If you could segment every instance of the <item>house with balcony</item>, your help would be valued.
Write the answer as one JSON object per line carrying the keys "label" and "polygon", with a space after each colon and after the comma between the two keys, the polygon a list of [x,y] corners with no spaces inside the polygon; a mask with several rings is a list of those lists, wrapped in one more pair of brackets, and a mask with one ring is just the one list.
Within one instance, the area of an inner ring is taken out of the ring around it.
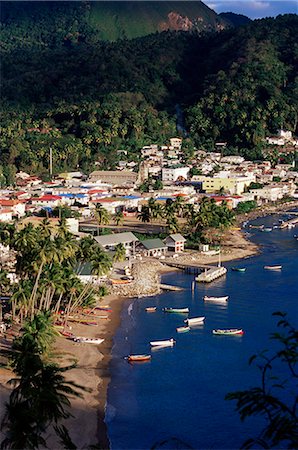
{"label": "house with balcony", "polygon": [[177,233],[178,234],[172,234],[168,236],[165,240],[165,243],[167,247],[168,251],[170,251],[176,253],[182,252],[184,251],[184,247],[186,240],[181,234]]}

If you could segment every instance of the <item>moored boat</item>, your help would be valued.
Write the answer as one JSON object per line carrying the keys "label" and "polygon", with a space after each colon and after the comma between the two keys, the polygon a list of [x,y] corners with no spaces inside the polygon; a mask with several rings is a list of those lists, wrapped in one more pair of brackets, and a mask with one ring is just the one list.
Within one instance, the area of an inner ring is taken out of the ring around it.
{"label": "moored boat", "polygon": [[170,313],[189,313],[189,308],[185,307],[187,308],[175,308],[165,307],[164,309],[163,307],[163,312]]}
{"label": "moored boat", "polygon": [[246,270],[246,268],[244,267],[232,267],[231,271],[232,269],[232,271],[241,272],[245,272]]}
{"label": "moored boat", "polygon": [[176,330],[178,333],[184,333],[190,331],[190,327],[188,326],[180,326],[182,327],[177,327]]}
{"label": "moored boat", "polygon": [[204,316],[200,316],[202,317],[197,317],[185,319],[184,322],[188,324],[188,326],[202,324],[204,322],[205,318]]}
{"label": "moored boat", "polygon": [[155,312],[157,309],[157,307],[146,307],[145,310],[147,312]]}
{"label": "moored boat", "polygon": [[268,270],[280,270],[282,269],[282,265],[273,265],[271,266],[267,265],[263,267],[265,268],[263,269]]}
{"label": "moored boat", "polygon": [[140,354],[138,355],[129,355],[126,357],[124,358],[126,359],[130,362],[140,362],[149,361],[151,359],[151,355],[145,354]]}
{"label": "moored boat", "polygon": [[174,345],[176,341],[172,338],[171,339],[165,340],[154,341],[150,341],[150,345],[153,347],[158,346],[158,347],[167,346],[172,346]]}
{"label": "moored boat", "polygon": [[229,296],[216,297],[210,296],[204,296],[203,299],[205,301],[221,301],[226,302],[228,300]]}
{"label": "moored boat", "polygon": [[100,344],[105,340],[102,338],[96,338],[80,337],[76,337],[73,339],[75,342],[82,343],[96,344]]}
{"label": "moored boat", "polygon": [[212,332],[213,334],[218,335],[243,335],[244,333],[245,332],[241,329],[214,329]]}
{"label": "moored boat", "polygon": [[271,232],[272,230],[272,228],[270,227],[266,227],[261,230],[264,232]]}

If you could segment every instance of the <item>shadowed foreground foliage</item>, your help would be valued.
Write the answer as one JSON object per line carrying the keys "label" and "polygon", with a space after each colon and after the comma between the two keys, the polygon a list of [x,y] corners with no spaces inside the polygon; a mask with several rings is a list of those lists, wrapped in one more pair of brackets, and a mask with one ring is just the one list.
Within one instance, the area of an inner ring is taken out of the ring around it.
{"label": "shadowed foreground foliage", "polygon": [[[251,416],[262,416],[266,419],[266,424],[257,437],[248,439],[243,445],[243,448],[255,448],[256,445],[263,448],[287,448],[294,449],[298,448],[298,429],[297,416],[298,394],[298,373],[296,368],[298,359],[298,331],[287,321],[285,313],[278,312],[273,314],[281,318],[277,325],[285,331],[282,333],[277,332],[272,334],[271,339],[277,343],[279,348],[270,354],[265,351],[258,355],[253,355],[250,359],[250,364],[255,361],[261,373],[261,385],[247,390],[229,393],[225,398],[229,400],[237,400],[236,408],[239,413],[242,421]],[[282,365],[282,375],[276,376],[279,372]]]}

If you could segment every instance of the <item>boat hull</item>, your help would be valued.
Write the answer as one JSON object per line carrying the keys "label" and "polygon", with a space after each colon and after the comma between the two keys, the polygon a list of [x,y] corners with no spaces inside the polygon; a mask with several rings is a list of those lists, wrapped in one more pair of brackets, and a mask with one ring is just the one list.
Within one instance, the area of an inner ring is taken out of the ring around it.
{"label": "boat hull", "polygon": [[229,296],[217,297],[213,297],[205,296],[203,297],[204,301],[221,301],[225,302],[228,301]]}
{"label": "boat hull", "polygon": [[189,308],[163,308],[163,312],[168,313],[189,313]]}
{"label": "boat hull", "polygon": [[244,333],[245,332],[241,329],[215,329],[211,332],[215,335],[220,335],[224,336],[231,335],[243,335]]}
{"label": "boat hull", "polygon": [[183,321],[189,325],[187,326],[200,325],[198,324],[203,324],[205,320],[205,317],[199,317],[195,318],[190,318]]}
{"label": "boat hull", "polygon": [[185,333],[190,331],[190,327],[188,326],[184,326],[176,328],[177,333]]}
{"label": "boat hull", "polygon": [[102,343],[105,340],[101,338],[91,338],[79,337],[75,337],[74,340],[75,342],[82,343],[93,344],[97,345]]}
{"label": "boat hull", "polygon": [[174,345],[176,341],[174,339],[170,339],[168,340],[154,341],[150,341],[150,345],[153,347],[172,346]]}
{"label": "boat hull", "polygon": [[151,355],[148,355],[145,354],[141,355],[130,355],[125,358],[129,361],[127,362],[143,362],[151,360]]}
{"label": "boat hull", "polygon": [[275,266],[264,266],[264,269],[267,270],[273,270],[271,271],[277,270],[281,270],[282,268],[282,266],[281,265],[277,265]]}

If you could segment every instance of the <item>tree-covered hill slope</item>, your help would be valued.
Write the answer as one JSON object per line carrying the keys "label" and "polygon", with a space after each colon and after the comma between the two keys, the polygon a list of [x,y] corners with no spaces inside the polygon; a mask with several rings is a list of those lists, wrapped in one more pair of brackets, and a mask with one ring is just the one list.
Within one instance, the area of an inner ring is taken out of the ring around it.
{"label": "tree-covered hill slope", "polygon": [[5,1],[1,2],[1,22],[5,40],[5,45],[10,49],[18,46],[41,47],[75,44],[79,42],[97,42],[102,40],[114,41],[118,39],[130,39],[168,30],[199,31],[221,30],[227,26],[227,22],[199,0],[185,1],[19,1],[15,2]]}
{"label": "tree-covered hill slope", "polygon": [[226,140],[235,150],[253,156],[266,134],[275,132],[281,125],[297,134],[298,100],[297,70],[298,64],[298,16],[286,15],[275,18],[253,21],[247,25],[218,33],[201,35],[182,32],[163,32],[132,40],[123,40],[115,42],[80,42],[75,45],[38,48],[6,48],[2,53],[2,135],[0,143],[0,162],[6,171],[10,167],[42,173],[48,167],[48,149],[51,144],[58,171],[78,166],[89,167],[93,160],[100,160],[103,167],[114,167],[117,148],[127,148],[131,155],[137,154],[140,146],[151,143],[162,143],[175,132],[175,105],[179,104],[184,113],[185,125],[190,142],[203,148],[212,148],[216,140]]}

